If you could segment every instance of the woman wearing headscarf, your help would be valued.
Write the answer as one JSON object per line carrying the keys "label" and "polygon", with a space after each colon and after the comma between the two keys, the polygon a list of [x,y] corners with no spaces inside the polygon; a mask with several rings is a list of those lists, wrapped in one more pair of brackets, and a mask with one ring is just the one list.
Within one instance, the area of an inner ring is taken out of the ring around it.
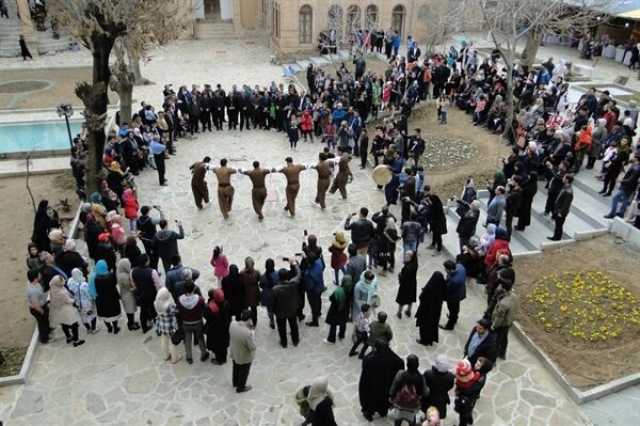
{"label": "woman wearing headscarf", "polygon": [[[333,345],[336,341],[336,332],[339,328],[338,336],[340,340],[344,339],[349,308],[347,305],[347,300],[346,293],[342,287],[343,286],[338,286],[334,291],[329,298],[330,304],[325,321],[330,327],[329,334],[325,342]],[[351,277],[349,276],[346,280],[351,281]]]}
{"label": "woman wearing headscarf", "polygon": [[121,313],[120,298],[117,288],[117,283],[114,274],[110,272],[106,261],[100,259],[96,264],[94,270],[89,278],[89,292],[96,299],[97,314],[105,323],[108,333],[118,334],[120,330],[118,322]]}
{"label": "woman wearing headscarf", "polygon": [[398,371],[389,390],[389,396],[393,408],[394,426],[400,426],[405,420],[411,425],[415,424],[415,418],[421,407],[423,400],[429,397],[430,391],[418,369],[419,367],[419,360],[416,355],[410,354],[406,359],[406,370]]}
{"label": "woman wearing headscarf", "polygon": [[124,173],[122,170],[120,164],[116,161],[112,161],[108,168],[107,181],[108,186],[121,200],[124,189],[123,184]]}
{"label": "woman wearing headscarf", "polygon": [[337,426],[333,412],[333,396],[328,387],[328,379],[324,377],[319,378],[310,385],[304,387],[296,393],[296,400],[300,408],[301,414],[306,418],[302,425],[321,426]]}
{"label": "woman wearing headscarf", "polygon": [[96,260],[96,249],[99,241],[98,240],[99,235],[104,231],[97,223],[93,214],[89,213],[86,217],[85,232],[85,242],[87,245],[88,251],[90,258]]}
{"label": "woman wearing headscarf", "polygon": [[449,361],[445,355],[440,354],[436,357],[435,361],[430,370],[426,370],[423,374],[426,384],[430,391],[429,397],[423,403],[423,407],[436,407],[441,419],[446,418],[448,404],[450,403],[449,392],[454,387],[455,376],[449,370],[452,366],[449,365]]}
{"label": "woman wearing headscarf", "polygon": [[234,316],[239,320],[244,301],[243,291],[238,268],[235,264],[234,264],[229,267],[229,274],[222,279],[222,288],[226,299],[229,303],[232,316]]}
{"label": "woman wearing headscarf", "polygon": [[275,263],[273,259],[270,258],[265,261],[265,271],[260,278],[260,282],[259,284],[261,291],[261,304],[266,307],[271,329],[275,329],[275,321],[273,307],[273,288],[278,284],[279,280],[277,271],[275,269]]}
{"label": "woman wearing headscarf", "polygon": [[98,237],[98,243],[96,246],[94,254],[95,258],[93,259],[97,262],[100,260],[104,260],[106,263],[110,271],[115,271],[116,265],[116,257],[114,249],[111,243],[111,238],[109,232],[102,232]]}
{"label": "woman wearing headscarf", "polygon": [[440,253],[442,249],[442,235],[447,234],[446,218],[443,205],[439,197],[434,194],[429,194],[426,198],[426,202],[430,209],[429,222],[429,227],[432,233],[432,242],[429,248],[437,250],[437,253]]}
{"label": "woman wearing headscarf", "polygon": [[49,207],[48,200],[41,200],[38,206],[34,219],[33,231],[31,239],[34,244],[36,244],[40,251],[44,251],[51,252],[51,249],[49,237],[49,233],[52,229],[61,227],[60,226],[57,212],[53,209]]}
{"label": "woman wearing headscarf", "polygon": [[50,280],[50,316],[52,324],[60,324],[65,335],[67,344],[72,343],[74,347],[84,344],[84,340],[79,340],[79,322],[80,318],[74,304],[74,300],[73,296],[65,286],[65,282],[62,276],[57,275]]}
{"label": "woman wearing headscarf", "polygon": [[134,264],[138,258],[142,253],[137,244],[137,237],[134,235],[129,235],[126,240],[126,243],[124,249],[124,257],[129,260],[130,264]]}
{"label": "woman wearing headscarf", "polygon": [[416,324],[419,328],[420,337],[417,342],[428,347],[439,340],[439,323],[442,309],[442,305],[447,293],[447,287],[445,278],[441,272],[435,271],[429,280],[422,290],[419,299],[419,305],[416,314]]}
{"label": "woman wearing headscarf", "polygon": [[206,307],[204,315],[206,321],[205,328],[207,349],[211,351],[215,356],[211,360],[212,364],[221,365],[226,364],[227,358],[227,352],[230,342],[229,330],[231,319],[231,315],[229,303],[225,299],[225,295],[222,289],[210,289],[208,293],[209,298]]}
{"label": "woman wearing headscarf", "polygon": [[132,283],[130,275],[131,273],[131,264],[128,258],[123,258],[118,261],[116,272],[116,277],[121,300],[127,317],[127,327],[130,331],[139,329],[140,325],[135,320],[135,314],[137,309],[137,305],[134,294],[135,288]]}
{"label": "woman wearing headscarf", "polygon": [[40,251],[38,247],[35,243],[32,242],[28,244],[28,256],[26,262],[29,271],[30,270],[38,271],[45,265],[40,256]]}
{"label": "woman wearing headscarf", "polygon": [[73,294],[75,305],[79,312],[81,320],[88,333],[94,334],[98,331],[96,327],[97,322],[95,300],[91,295],[89,291],[89,286],[82,271],[78,268],[74,268],[71,272],[71,278],[68,279],[67,283],[67,287]]}
{"label": "woman wearing headscarf", "polygon": [[260,290],[259,286],[260,274],[255,268],[254,260],[250,257],[246,257],[245,260],[245,268],[240,273],[240,281],[242,285],[242,290],[243,298],[242,309],[250,309],[251,313],[251,316],[254,327],[257,325],[257,308],[260,298]]}
{"label": "woman wearing headscarf", "polygon": [[182,357],[177,354],[177,346],[173,344],[172,337],[178,329],[177,313],[177,309],[171,293],[163,286],[158,292],[154,301],[154,308],[158,314],[155,323],[156,332],[160,339],[162,354],[165,361],[171,361],[172,365],[178,363]]}
{"label": "woman wearing headscarf", "polygon": [[400,320],[402,317],[402,307],[407,306],[405,313],[406,317],[411,317],[411,312],[412,304],[416,302],[417,282],[417,273],[418,267],[417,256],[414,252],[409,250],[405,253],[404,260],[404,264],[399,275],[399,285],[396,300],[398,307],[397,316]]}
{"label": "woman wearing headscarf", "polygon": [[[378,285],[377,278],[372,271],[367,270],[363,272],[359,280],[354,289],[354,294],[352,312],[352,318],[355,320],[360,312],[362,312],[361,305],[368,304],[371,308],[371,314],[375,315],[375,309],[380,303],[378,294],[377,293]],[[372,305],[373,302],[375,306]]]}

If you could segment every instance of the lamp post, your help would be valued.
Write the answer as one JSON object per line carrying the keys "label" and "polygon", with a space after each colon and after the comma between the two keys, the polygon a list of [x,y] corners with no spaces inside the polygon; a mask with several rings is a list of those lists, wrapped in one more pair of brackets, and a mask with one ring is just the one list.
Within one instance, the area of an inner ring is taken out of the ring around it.
{"label": "lamp post", "polygon": [[73,149],[73,141],[70,127],[69,118],[74,114],[73,108],[71,104],[60,104],[57,108],[57,112],[60,118],[64,116],[68,133],[69,141],[71,149]]}

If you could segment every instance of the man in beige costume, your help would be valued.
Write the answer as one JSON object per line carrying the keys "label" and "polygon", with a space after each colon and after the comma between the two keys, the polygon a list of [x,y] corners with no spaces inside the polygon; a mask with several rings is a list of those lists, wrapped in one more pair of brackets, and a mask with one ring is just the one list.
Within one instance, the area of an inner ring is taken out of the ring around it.
{"label": "man in beige costume", "polygon": [[234,189],[231,185],[230,181],[231,175],[237,172],[235,169],[227,167],[227,159],[220,159],[220,166],[212,169],[213,173],[216,175],[218,182],[218,198],[220,209],[224,218],[227,219],[232,208]]}
{"label": "man in beige costume", "polygon": [[315,203],[319,204],[322,209],[326,208],[325,200],[326,198],[326,193],[330,186],[331,179],[333,167],[331,162],[327,158],[326,153],[319,153],[319,162],[313,168],[317,170],[318,175],[317,190],[317,194],[315,199]]}
{"label": "man in beige costume", "polygon": [[295,203],[300,187],[299,176],[302,171],[306,169],[306,166],[299,164],[294,164],[291,157],[285,158],[286,166],[278,171],[279,173],[283,173],[287,180],[286,192],[287,204],[284,209],[290,212],[291,217],[295,217]]}
{"label": "man in beige costume", "polygon": [[248,176],[251,180],[253,185],[252,194],[252,202],[255,213],[258,215],[259,220],[263,220],[264,217],[262,211],[267,195],[267,191],[265,183],[266,175],[270,173],[270,170],[261,168],[259,161],[253,161],[253,170],[247,171],[243,171],[242,173]]}

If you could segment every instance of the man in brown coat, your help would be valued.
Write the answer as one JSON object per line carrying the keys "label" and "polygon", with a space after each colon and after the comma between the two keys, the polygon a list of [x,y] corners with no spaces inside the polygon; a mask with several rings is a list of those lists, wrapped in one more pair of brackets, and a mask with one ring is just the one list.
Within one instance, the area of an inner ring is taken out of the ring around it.
{"label": "man in brown coat", "polygon": [[351,156],[348,152],[344,152],[339,147],[340,157],[338,163],[338,171],[334,179],[333,184],[329,192],[332,194],[339,190],[343,199],[347,199],[347,193],[346,186],[353,178],[352,174],[349,167],[349,163],[351,160]]}
{"label": "man in brown coat", "polygon": [[313,168],[317,170],[318,174],[317,193],[315,200],[315,203],[319,204],[323,210],[326,208],[325,200],[326,198],[326,193],[330,186],[331,177],[332,173],[332,164],[327,158],[326,153],[319,153],[319,162]]}
{"label": "man in brown coat", "polygon": [[223,217],[227,219],[232,208],[232,204],[234,192],[234,189],[231,185],[230,181],[231,175],[237,172],[235,169],[227,167],[227,159],[220,159],[220,166],[212,169],[212,171],[216,174],[218,181],[218,198],[219,204]]}
{"label": "man in brown coat", "polygon": [[287,204],[284,209],[290,212],[291,217],[295,217],[295,203],[300,187],[299,176],[302,171],[306,169],[306,166],[299,164],[294,164],[291,157],[285,158],[286,166],[278,171],[279,173],[283,173],[287,180],[286,192]]}
{"label": "man in brown coat", "polygon": [[260,163],[257,161],[253,161],[253,170],[242,172],[251,179],[253,185],[252,194],[252,202],[255,213],[258,215],[259,220],[263,220],[264,217],[262,211],[267,195],[267,191],[265,183],[265,176],[271,172],[267,169],[260,168]]}
{"label": "man in brown coat", "polygon": [[192,174],[191,187],[197,209],[203,209],[203,203],[209,203],[209,194],[206,180],[205,179],[208,168],[211,158],[207,156],[201,161],[197,162],[190,166]]}

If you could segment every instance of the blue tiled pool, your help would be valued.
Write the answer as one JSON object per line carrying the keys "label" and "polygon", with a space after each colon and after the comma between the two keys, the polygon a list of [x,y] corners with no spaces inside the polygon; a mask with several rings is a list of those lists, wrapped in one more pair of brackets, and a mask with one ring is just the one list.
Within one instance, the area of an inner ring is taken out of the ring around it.
{"label": "blue tiled pool", "polygon": [[[62,150],[68,150],[70,146],[66,125],[63,119],[58,122],[57,121],[47,122],[12,123],[0,124],[0,154],[8,154],[18,152],[24,152]],[[81,122],[71,122],[71,132],[73,137],[80,132],[81,126]]]}

